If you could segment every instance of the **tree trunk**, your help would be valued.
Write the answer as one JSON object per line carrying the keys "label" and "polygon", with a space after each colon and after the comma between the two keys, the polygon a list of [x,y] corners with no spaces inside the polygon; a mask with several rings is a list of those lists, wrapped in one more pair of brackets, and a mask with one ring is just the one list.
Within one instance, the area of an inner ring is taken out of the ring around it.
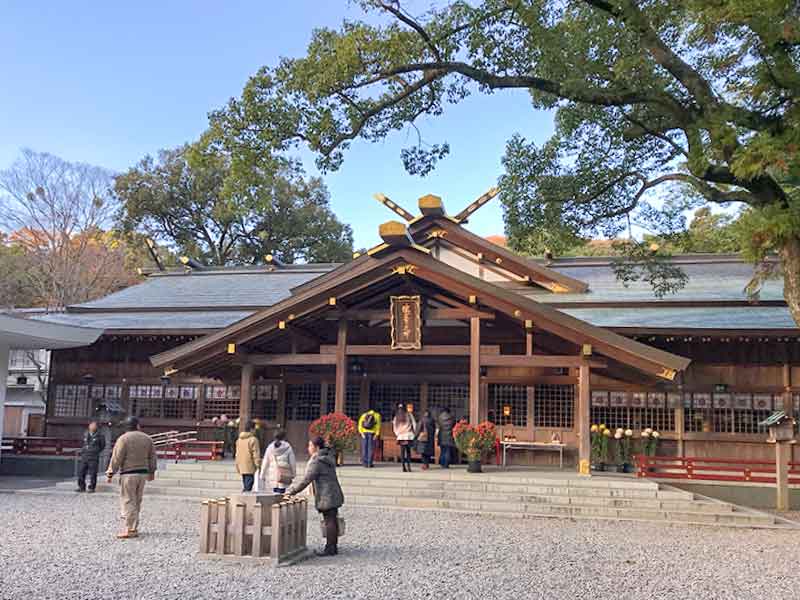
{"label": "tree trunk", "polygon": [[780,253],[782,261],[782,267],[784,279],[784,297],[787,303],[794,321],[800,326],[800,237],[794,236],[787,240],[781,249]]}

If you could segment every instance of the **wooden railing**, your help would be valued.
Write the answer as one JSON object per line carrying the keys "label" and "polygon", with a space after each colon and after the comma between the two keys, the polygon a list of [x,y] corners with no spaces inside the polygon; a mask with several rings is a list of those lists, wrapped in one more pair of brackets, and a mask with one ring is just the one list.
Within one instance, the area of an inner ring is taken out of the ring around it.
{"label": "wooden railing", "polygon": [[[636,476],[665,479],[675,479],[744,482],[776,484],[776,469],[774,461],[768,461],[714,458],[653,456],[636,455]],[[789,462],[789,484],[800,484],[800,463]]]}
{"label": "wooden railing", "polygon": [[46,437],[7,437],[3,439],[4,445],[11,444],[13,454],[42,455],[71,455],[79,451],[82,445],[82,441],[73,439]]}
{"label": "wooden railing", "polygon": [[178,442],[188,442],[197,440],[197,431],[186,431],[182,432],[174,431],[169,431],[167,432],[159,433],[150,435],[150,437],[156,447],[168,446]]}
{"label": "wooden railing", "polygon": [[223,456],[224,441],[204,441],[190,440],[188,441],[179,441],[163,446],[157,448],[157,454],[159,458],[171,459],[176,461],[189,459],[200,460],[221,460]]}

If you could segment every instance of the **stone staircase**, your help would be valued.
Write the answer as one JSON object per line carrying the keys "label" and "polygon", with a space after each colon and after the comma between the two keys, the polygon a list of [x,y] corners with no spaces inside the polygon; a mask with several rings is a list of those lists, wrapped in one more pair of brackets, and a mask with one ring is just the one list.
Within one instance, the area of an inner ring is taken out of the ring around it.
{"label": "stone staircase", "polygon": [[[479,513],[520,518],[546,517],[612,519],[762,528],[791,527],[791,523],[770,515],[653,482],[625,476],[595,476],[588,478],[564,471],[500,470],[493,469],[481,474],[470,474],[457,468],[446,471],[434,468],[426,472],[417,469],[411,474],[402,473],[397,465],[380,465],[371,470],[352,466],[340,468],[338,474],[349,506],[375,506],[411,509],[427,509]],[[191,499],[218,498],[241,490],[241,481],[231,462],[183,462],[163,464],[154,482],[148,484],[147,493]],[[113,491],[113,486],[98,484],[98,491]],[[75,486],[71,481],[58,484],[61,489]]]}

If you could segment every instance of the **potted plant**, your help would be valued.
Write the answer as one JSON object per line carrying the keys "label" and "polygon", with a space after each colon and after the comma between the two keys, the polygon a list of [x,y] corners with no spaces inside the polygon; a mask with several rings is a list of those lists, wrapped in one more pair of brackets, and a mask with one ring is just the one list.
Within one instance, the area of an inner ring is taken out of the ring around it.
{"label": "potted plant", "polygon": [[[649,457],[655,456],[660,437],[660,433],[651,428],[647,428],[641,432],[641,439],[642,443],[641,448],[641,452],[644,456]],[[652,467],[648,467],[648,472],[654,472],[656,468]]]}
{"label": "potted plant", "polygon": [[343,452],[347,450],[353,451],[356,447],[358,439],[356,423],[352,419],[341,413],[330,413],[319,418],[312,422],[309,428],[309,433],[311,437],[322,437],[328,446],[335,450],[337,458],[337,464],[343,464]]}
{"label": "potted plant", "polygon": [[611,436],[611,431],[603,424],[598,425],[592,425],[590,430],[591,436],[591,469],[597,471],[602,471],[606,470],[606,464],[608,456],[609,440]]}
{"label": "potted plant", "polygon": [[456,446],[461,453],[466,456],[468,463],[468,472],[475,473],[482,472],[481,463],[482,457],[494,449],[497,437],[495,425],[487,420],[477,426],[472,426],[465,420],[460,420],[453,429],[453,435]]}
{"label": "potted plant", "polygon": [[614,472],[624,472],[624,465],[622,457],[622,443],[624,436],[624,430],[621,428],[617,428],[613,435],[614,441],[611,447],[611,458]]}
{"label": "potted plant", "polygon": [[632,462],[632,441],[633,431],[630,429],[626,429],[623,433],[623,437],[619,440],[620,458],[624,473],[630,473],[634,470]]}

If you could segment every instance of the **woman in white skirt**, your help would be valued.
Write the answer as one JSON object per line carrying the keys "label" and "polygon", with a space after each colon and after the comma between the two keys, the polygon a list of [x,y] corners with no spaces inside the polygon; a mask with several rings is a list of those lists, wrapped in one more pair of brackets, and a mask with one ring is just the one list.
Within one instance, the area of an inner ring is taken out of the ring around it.
{"label": "woman in white skirt", "polygon": [[412,413],[408,412],[406,408],[403,404],[398,404],[395,416],[392,421],[393,429],[397,442],[401,450],[401,459],[403,472],[411,472],[411,449],[415,438],[416,430],[416,422]]}

